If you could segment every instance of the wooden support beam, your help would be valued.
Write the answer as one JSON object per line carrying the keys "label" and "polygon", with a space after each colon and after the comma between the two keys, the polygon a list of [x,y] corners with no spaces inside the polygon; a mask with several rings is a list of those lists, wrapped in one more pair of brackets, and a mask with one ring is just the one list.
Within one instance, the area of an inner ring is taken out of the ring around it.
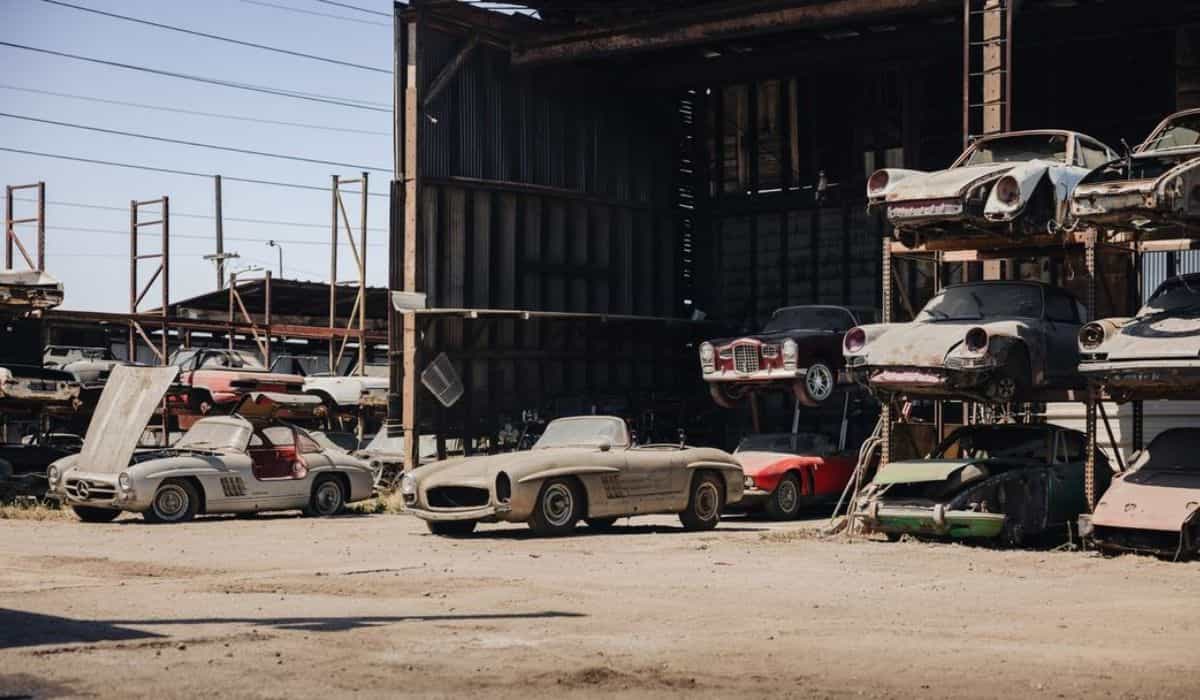
{"label": "wooden support beam", "polygon": [[423,109],[427,109],[448,85],[480,43],[480,37],[479,33],[472,33],[457,53],[442,69],[434,79],[422,98],[421,103]]}

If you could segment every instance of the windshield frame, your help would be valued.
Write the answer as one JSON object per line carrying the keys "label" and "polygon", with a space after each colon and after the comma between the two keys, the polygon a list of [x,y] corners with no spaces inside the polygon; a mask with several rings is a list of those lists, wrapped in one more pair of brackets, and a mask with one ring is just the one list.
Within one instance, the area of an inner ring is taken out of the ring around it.
{"label": "windshield frame", "polygon": [[[1169,278],[1163,282],[1137,312],[1135,318],[1141,319],[1166,313],[1180,313],[1187,309],[1195,309],[1200,312],[1200,274],[1186,274]],[[1176,295],[1180,288],[1185,289],[1187,294],[1195,296],[1195,303],[1190,305],[1175,305],[1163,307],[1154,306],[1155,302],[1161,297]]]}
{"label": "windshield frame", "polygon": [[1076,161],[1076,139],[1074,134],[1069,132],[1043,131],[1027,131],[1023,132],[1011,132],[980,138],[971,143],[949,168],[966,167],[970,165],[989,165],[1012,164],[1027,162],[1032,159],[1016,161],[991,161],[987,163],[969,163],[971,158],[982,146],[995,142],[1040,136],[1047,137],[1060,137],[1066,140],[1066,148],[1063,161],[1059,161],[1055,159],[1037,158],[1037,160],[1046,160],[1067,165],[1073,165]]}
{"label": "windshield frame", "polygon": [[926,459],[933,460],[951,460],[984,462],[992,460],[1009,461],[1026,461],[1015,457],[998,456],[989,456],[985,458],[967,457],[961,454],[957,457],[945,457],[945,452],[951,444],[961,441],[962,437],[969,434],[990,433],[997,433],[1002,436],[1022,431],[1026,431],[1043,435],[1047,441],[1046,452],[1040,464],[1052,464],[1057,446],[1057,441],[1054,428],[1045,428],[1038,425],[1014,424],[1010,426],[998,427],[993,425],[971,426],[960,428],[949,435],[930,452]]}
{"label": "windshield frame", "polygon": [[[227,417],[223,417],[202,418],[184,433],[174,445],[174,449],[185,450],[192,449],[219,452],[235,452],[246,453],[253,429],[249,422],[233,420]],[[226,432],[228,439],[215,443],[210,440],[201,441],[193,445],[186,444],[188,440],[198,428],[206,430],[212,429],[216,433],[218,428]]]}
{"label": "windshield frame", "polygon": [[[1200,446],[1200,428],[1178,427],[1165,430],[1155,436],[1137,456],[1137,460],[1129,468],[1129,472],[1140,472],[1144,470],[1155,473],[1188,474],[1200,474],[1200,464],[1190,467],[1185,465],[1181,468],[1175,467],[1165,467],[1158,465],[1151,465],[1151,460],[1156,443],[1162,441],[1164,437],[1170,438],[1175,434],[1184,433],[1188,435],[1182,438]],[[1158,450],[1165,450],[1166,446],[1160,446]]]}
{"label": "windshield frame", "polygon": [[1197,143],[1190,145],[1172,146],[1153,148],[1152,144],[1165,136],[1167,132],[1177,124],[1186,119],[1196,121],[1196,125],[1200,127],[1200,111],[1190,110],[1171,115],[1158,124],[1155,128],[1137,148],[1135,153],[1152,153],[1194,148],[1200,149],[1200,130],[1198,130]]}
{"label": "windshield frame", "polygon": [[[927,323],[972,321],[979,322],[1007,318],[1016,318],[1036,320],[1044,320],[1046,315],[1046,289],[1039,284],[1028,282],[1019,282],[998,281],[994,282],[982,282],[948,286],[931,298],[914,317],[913,323]],[[1013,313],[988,316],[981,314],[976,317],[965,317],[953,316],[942,318],[931,316],[927,312],[937,299],[945,298],[950,292],[986,288],[1015,288],[1023,287],[1035,289],[1038,293],[1040,306],[1038,314],[1029,316]]]}
{"label": "windshield frame", "polygon": [[[846,332],[860,323],[853,312],[849,308],[832,305],[794,305],[780,308],[773,312],[770,318],[762,327],[762,333],[780,333],[799,330],[821,330],[833,332]],[[829,324],[821,325],[809,323],[802,325],[789,325],[785,327],[775,328],[771,327],[777,320],[792,314],[810,313],[818,314],[825,313],[839,313],[849,322],[844,329],[828,328]]]}
{"label": "windshield frame", "polygon": [[[818,431],[800,431],[796,433],[768,433],[754,434],[743,436],[733,453],[756,452],[786,455],[806,456],[810,455],[815,456],[833,453],[839,451],[837,441],[832,435]],[[821,438],[828,444],[828,449],[808,448],[790,448],[798,451],[783,451],[753,447],[748,449],[744,447],[747,441],[758,439],[766,441],[773,439],[787,439],[794,444],[798,444],[801,438]]]}
{"label": "windshield frame", "polygon": [[555,427],[575,423],[593,422],[597,424],[603,424],[613,428],[613,438],[609,444],[611,448],[626,448],[630,447],[629,433],[624,421],[615,417],[586,415],[555,419],[550,422],[534,444],[531,450],[563,448],[595,448],[605,443],[598,430],[595,441],[575,443],[563,443],[545,444],[547,436],[550,436]]}

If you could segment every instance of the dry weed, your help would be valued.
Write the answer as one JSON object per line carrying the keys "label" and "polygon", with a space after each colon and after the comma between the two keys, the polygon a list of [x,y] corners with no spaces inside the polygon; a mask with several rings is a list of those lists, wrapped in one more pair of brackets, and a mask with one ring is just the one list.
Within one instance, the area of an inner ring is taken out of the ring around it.
{"label": "dry weed", "polygon": [[367,500],[350,504],[346,507],[349,512],[363,514],[396,514],[404,512],[403,496],[397,491],[379,494]]}
{"label": "dry weed", "polygon": [[28,502],[20,501],[13,503],[6,503],[0,504],[0,520],[32,520],[37,521],[71,519],[75,517],[66,509],[40,501]]}

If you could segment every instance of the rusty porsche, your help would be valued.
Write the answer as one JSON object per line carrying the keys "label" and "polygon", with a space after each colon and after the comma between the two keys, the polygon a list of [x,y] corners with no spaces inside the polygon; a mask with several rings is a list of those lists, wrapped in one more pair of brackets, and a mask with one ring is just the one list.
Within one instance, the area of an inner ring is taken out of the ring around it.
{"label": "rusty porsche", "polygon": [[1148,231],[1175,225],[1194,225],[1200,222],[1200,109],[1193,109],[1170,115],[1155,128],[1146,140],[1125,157],[1112,159],[1088,174],[1075,189],[1071,202],[1071,215],[1082,222],[1119,230]]}
{"label": "rusty porsche", "polygon": [[1200,272],[1166,279],[1133,318],[1106,318],[1085,325],[1079,333],[1080,371],[1083,375],[1101,381],[1115,400],[1166,398],[1185,392],[1200,392]]}
{"label": "rusty porsche", "polygon": [[1082,305],[1063,289],[1036,282],[990,281],[951,285],[930,300],[911,323],[877,324],[857,327],[848,331],[842,343],[846,364],[854,379],[880,395],[917,395],[952,396],[991,402],[1026,400],[1038,390],[1080,387],[1076,338],[1086,313]]}
{"label": "rusty porsche", "polygon": [[1090,137],[1073,131],[1039,130],[997,134],[975,140],[948,169],[932,172],[889,168],[875,171],[866,182],[869,207],[882,207],[904,243],[916,243],[919,236],[966,232],[1032,235],[1057,229],[1066,223],[1073,189],[1089,171],[1117,157],[1115,150]]}

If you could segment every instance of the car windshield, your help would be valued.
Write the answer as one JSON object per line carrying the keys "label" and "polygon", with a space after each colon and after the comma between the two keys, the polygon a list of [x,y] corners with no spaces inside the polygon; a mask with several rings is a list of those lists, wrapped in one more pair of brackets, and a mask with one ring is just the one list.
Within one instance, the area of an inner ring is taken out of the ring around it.
{"label": "car windshield", "polygon": [[244,451],[250,436],[250,426],[230,422],[226,420],[209,421],[201,420],[194,425],[175,445],[177,449],[233,450]]}
{"label": "car windshield", "polygon": [[949,287],[931,299],[916,317],[916,322],[927,322],[988,319],[1010,317],[1041,318],[1043,313],[1042,291],[1038,286],[1022,284],[985,284]]}
{"label": "car windshield", "polygon": [[275,359],[270,368],[272,372],[291,374],[297,374],[301,376],[314,376],[329,375],[329,361],[327,357],[309,356],[282,356]]}
{"label": "car windshield", "polygon": [[983,429],[959,430],[929,456],[934,459],[1011,459],[1047,462],[1051,445],[1052,432],[1038,428],[996,429]]}
{"label": "car windshield", "polygon": [[1189,114],[1171,120],[1149,138],[1141,151],[1152,151],[1200,145],[1200,114]]}
{"label": "car windshield", "polygon": [[764,328],[764,332],[776,332],[795,329],[808,329],[838,331],[846,331],[855,325],[854,319],[845,309],[834,307],[813,307],[792,307],[780,309],[774,313],[771,319]]}
{"label": "car windshield", "polygon": [[735,452],[769,452],[785,454],[820,454],[834,450],[835,442],[827,435],[820,433],[800,433],[794,434],[780,433],[778,434],[763,434],[746,436],[739,444]]}
{"label": "car windshield", "polygon": [[190,366],[200,355],[201,359],[201,367],[210,368],[266,369],[253,353],[239,350],[231,350],[209,351],[198,349],[177,350],[169,359],[169,364],[180,367]]}
{"label": "car windshield", "polygon": [[590,447],[605,444],[615,447],[625,447],[628,443],[627,432],[623,422],[619,419],[603,417],[559,419],[551,422],[532,448],[541,449],[563,447]]}
{"label": "car windshield", "polygon": [[1165,431],[1154,438],[1138,458],[1132,468],[1143,471],[1179,471],[1200,472],[1200,459],[1195,458],[1200,445],[1200,428],[1177,428]]}
{"label": "car windshield", "polygon": [[1178,313],[1192,311],[1200,311],[1200,275],[1188,275],[1169,279],[1163,283],[1159,287],[1138,313],[1139,318],[1167,312]]}
{"label": "car windshield", "polygon": [[1040,159],[1065,163],[1067,155],[1067,136],[1060,134],[1029,134],[993,138],[982,140],[974,144],[967,158],[958,167],[996,163],[1022,162]]}

